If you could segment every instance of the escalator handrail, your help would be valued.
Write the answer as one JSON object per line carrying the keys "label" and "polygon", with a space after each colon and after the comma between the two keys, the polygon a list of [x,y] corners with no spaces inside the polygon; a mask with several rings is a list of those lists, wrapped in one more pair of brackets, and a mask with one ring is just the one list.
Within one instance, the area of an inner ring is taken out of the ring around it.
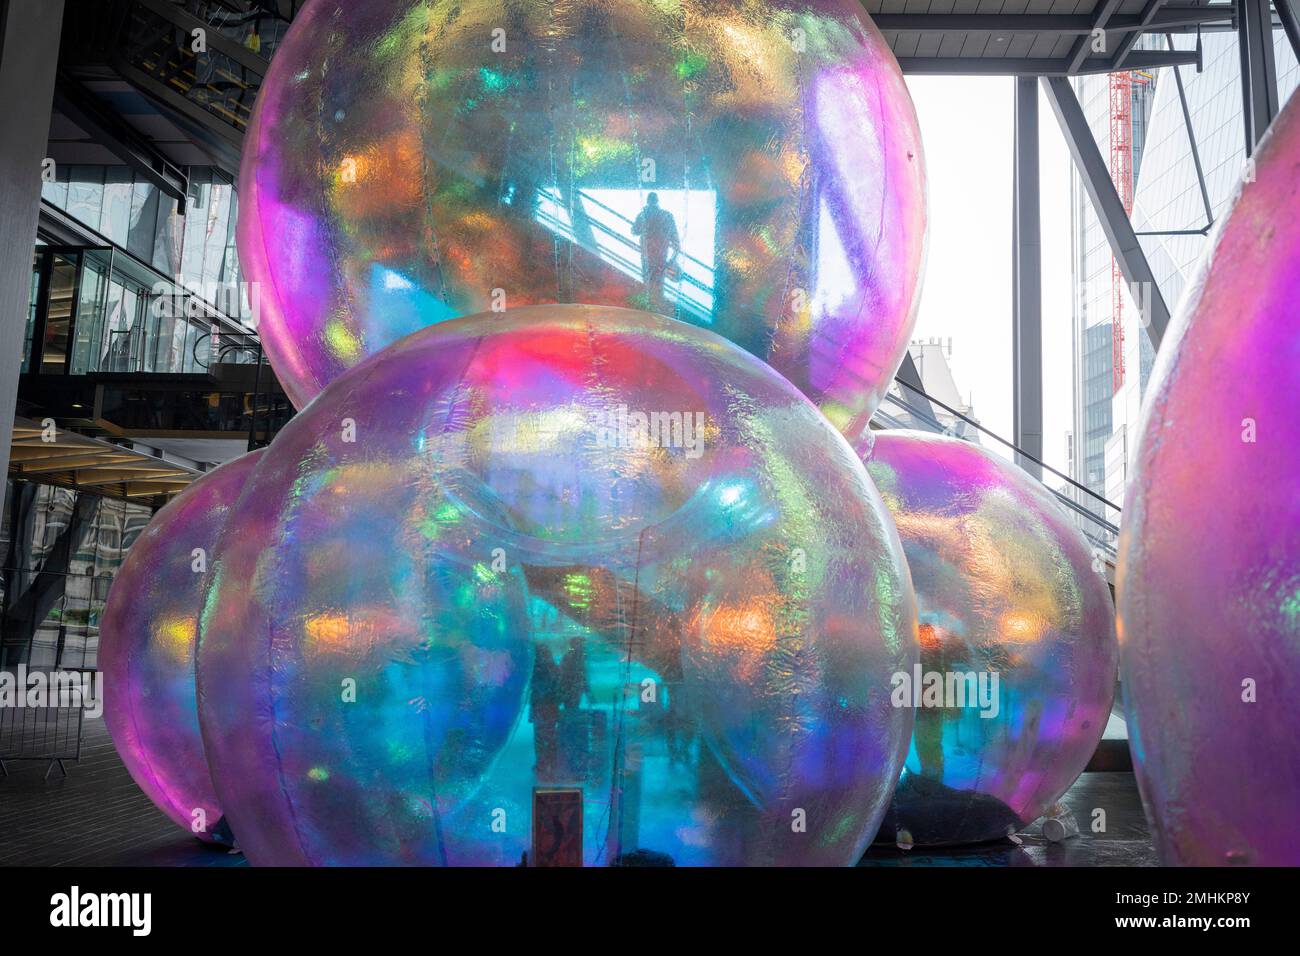
{"label": "escalator handrail", "polygon": [[[1040,483],[1059,501],[1070,510],[1113,535],[1118,535],[1119,529],[1113,523],[1091,511],[1060,490],[1047,484],[1040,479]],[[947,433],[947,428],[940,422],[904,400],[896,396],[888,395],[888,399],[908,412],[913,418],[933,427],[936,432]],[[982,432],[997,440],[1019,454],[1019,449],[1012,443],[959,415],[962,420],[973,425]],[[902,427],[905,423],[900,419],[877,408],[875,415],[895,427]],[[1108,553],[1115,554],[1114,548],[1107,542],[1106,549]],[[1055,474],[1060,474],[1048,466],[1048,470]]]}
{"label": "escalator handrail", "polygon": [[188,34],[195,29],[204,29],[207,48],[221,53],[260,77],[264,77],[270,65],[269,61],[227,36],[207,22],[166,0],[131,0],[136,6],[145,8],[157,16],[184,30]]}
{"label": "escalator handrail", "polygon": [[996,434],[972,419],[913,385],[895,376],[895,383],[925,398],[933,405],[941,408],[972,427],[1010,449],[1016,454],[1040,467],[1117,513],[1121,513],[1122,509],[1116,504],[1042,461],[1037,457],[1021,449],[1012,442]]}

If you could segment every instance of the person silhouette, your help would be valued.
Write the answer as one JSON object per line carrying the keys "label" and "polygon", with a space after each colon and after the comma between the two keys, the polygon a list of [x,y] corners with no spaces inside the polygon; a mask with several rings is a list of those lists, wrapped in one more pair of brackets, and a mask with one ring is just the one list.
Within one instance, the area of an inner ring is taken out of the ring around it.
{"label": "person silhouette", "polygon": [[652,304],[657,306],[663,302],[663,287],[668,268],[675,260],[680,248],[677,226],[673,215],[660,207],[658,193],[652,192],[647,195],[646,205],[639,213],[632,227],[632,235],[641,237],[642,277]]}
{"label": "person silhouette", "polygon": [[536,649],[530,694],[530,718],[533,724],[534,742],[537,778],[542,782],[553,782],[557,769],[557,757],[560,715],[559,688],[560,672],[549,649],[540,644]]}

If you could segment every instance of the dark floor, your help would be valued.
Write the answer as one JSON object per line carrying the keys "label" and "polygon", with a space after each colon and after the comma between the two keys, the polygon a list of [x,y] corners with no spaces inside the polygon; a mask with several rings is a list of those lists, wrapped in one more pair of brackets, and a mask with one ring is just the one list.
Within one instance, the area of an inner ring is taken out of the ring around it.
{"label": "dark floor", "polygon": [[[872,847],[860,864],[866,866],[1157,866],[1157,861],[1133,774],[1129,771],[1085,772],[1061,800],[1073,813],[1080,831],[1079,836],[1054,844],[1042,838],[1038,824],[1032,825],[1014,839],[971,847],[931,849],[915,848],[905,851],[890,847]],[[1104,811],[1105,832],[1093,833],[1091,827],[1097,809]]]}
{"label": "dark floor", "polygon": [[203,844],[187,834],[155,807],[133,781],[113,747],[102,719],[86,719],[80,763],[67,762],[67,778],[55,767],[45,781],[46,762],[6,762],[8,777],[0,776],[0,866],[155,866],[243,865],[243,856]]}
{"label": "dark floor", "polygon": [[[81,761],[68,764],[68,777],[62,777],[56,767],[45,781],[45,763],[8,763],[9,777],[0,777],[0,866],[126,866],[243,866],[243,856],[199,843],[166,818],[134,784],[112,746],[102,720],[87,720]],[[1155,866],[1155,858],[1133,776],[1128,772],[1086,772],[1063,799],[1077,819],[1082,835],[1054,845],[1041,838],[1036,825],[1018,837],[1019,843],[1007,841],[970,848],[941,850],[873,848],[862,861],[868,866]],[[1105,810],[1105,833],[1089,832],[1095,809]]]}

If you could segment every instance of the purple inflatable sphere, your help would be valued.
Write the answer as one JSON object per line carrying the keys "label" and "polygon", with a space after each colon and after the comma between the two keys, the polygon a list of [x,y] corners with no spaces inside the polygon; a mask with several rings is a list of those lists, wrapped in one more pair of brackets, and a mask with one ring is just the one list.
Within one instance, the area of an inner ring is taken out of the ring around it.
{"label": "purple inflatable sphere", "polygon": [[[896,683],[896,704],[916,708],[912,744],[880,839],[929,845],[986,842],[1022,829],[1047,812],[1083,771],[1103,733],[1113,701],[1117,664],[1113,609],[1107,585],[1084,538],[1044,487],[1013,465],[970,442],[920,432],[879,431],[868,467],[897,526],[916,591],[920,646],[919,681],[915,673]],[[933,674],[942,680],[941,694],[935,692]]]}
{"label": "purple inflatable sphere", "polygon": [[711,333],[650,313],[595,306],[541,306],[454,320],[418,332],[338,378],[284,429],[259,463],[221,540],[219,569],[202,627],[197,680],[200,717],[215,784],[244,851],[255,865],[582,865],[844,865],[858,862],[888,803],[910,735],[912,715],[889,702],[889,676],[916,661],[914,604],[898,538],[865,471],[848,443],[792,385],[745,351]]}
{"label": "purple inflatable sphere", "polygon": [[193,483],[156,515],[131,548],[111,587],[100,628],[99,665],[104,681],[106,725],[115,746],[135,782],[173,821],[210,843],[222,814],[210,778],[199,727],[195,685],[196,642],[200,619],[211,581],[217,538],[261,451],[255,451],[229,462]]}
{"label": "purple inflatable sphere", "polygon": [[1300,749],[1295,742],[1300,711],[1300,313],[1300,102],[1293,96],[1254,155],[1253,181],[1243,184],[1161,346],[1146,400],[1136,459],[1124,504],[1117,592],[1124,695],[1135,768],[1161,860],[1174,865],[1300,865]]}
{"label": "purple inflatable sphere", "polygon": [[260,335],[285,391],[299,408],[341,373],[417,329],[466,314],[559,302],[631,307],[673,317],[720,334],[774,366],[851,438],[865,429],[907,347],[918,301],[926,232],[925,182],[919,129],[907,86],[889,45],[854,0],[635,0],[508,4],[495,0],[320,0],[305,4],[277,51],[258,98],[244,147],[240,181],[239,262],[260,293]]}

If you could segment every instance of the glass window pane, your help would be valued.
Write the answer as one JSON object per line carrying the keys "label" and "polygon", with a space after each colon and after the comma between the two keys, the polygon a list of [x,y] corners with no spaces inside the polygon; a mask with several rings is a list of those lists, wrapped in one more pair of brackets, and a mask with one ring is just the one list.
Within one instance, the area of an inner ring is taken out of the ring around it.
{"label": "glass window pane", "polygon": [[153,267],[168,277],[174,277],[180,273],[182,236],[185,219],[177,214],[175,200],[165,198],[160,196],[151,259]]}
{"label": "glass window pane", "polygon": [[93,229],[99,229],[104,189],[103,182],[104,166],[72,166],[68,200],[66,210],[72,217]]}
{"label": "glass window pane", "polygon": [[71,328],[79,255],[55,254],[51,266],[44,336],[41,351],[41,372],[60,374],[64,372],[70,346],[69,337]]}
{"label": "glass window pane", "polygon": [[133,255],[150,262],[153,253],[159,208],[159,192],[153,184],[145,182],[136,182],[133,186],[130,224],[126,247]]}
{"label": "glass window pane", "polygon": [[125,371],[137,371],[142,369],[144,357],[144,331],[140,307],[140,298],[138,290],[133,286],[127,285],[123,291],[123,315],[128,323],[128,363]]}
{"label": "glass window pane", "polygon": [[106,333],[103,340],[103,353],[102,366],[105,370],[119,372],[126,371],[129,363],[129,325],[124,309],[124,299],[125,289],[118,277],[114,276],[110,281],[105,310],[106,320]]}
{"label": "glass window pane", "polygon": [[21,369],[23,373],[30,371],[31,363],[32,341],[35,325],[35,317],[39,292],[40,272],[43,255],[38,248],[34,254],[29,297],[29,305],[24,342],[22,364]]}
{"label": "glass window pane", "polygon": [[201,288],[203,277],[204,255],[212,196],[211,171],[194,168],[192,172],[183,227],[183,241],[180,273],[188,288]]}
{"label": "glass window pane", "polygon": [[128,238],[133,192],[132,174],[129,168],[124,166],[111,166],[106,168],[102,213],[99,223],[99,231],[117,245],[125,246]]}
{"label": "glass window pane", "polygon": [[[223,272],[224,262],[232,221],[230,213],[233,188],[228,182],[219,181],[215,176],[211,188],[204,253],[203,274],[206,289],[220,282]],[[205,295],[209,300],[216,298],[211,292]]]}
{"label": "glass window pane", "polygon": [[102,253],[86,252],[76,310],[76,341],[70,374],[83,374],[98,370],[98,360],[102,352],[105,316],[104,300],[107,284],[107,259]]}
{"label": "glass window pane", "polygon": [[65,209],[68,201],[69,182],[71,166],[60,164],[56,166],[54,182],[42,182],[42,199],[47,201],[61,209]]}

